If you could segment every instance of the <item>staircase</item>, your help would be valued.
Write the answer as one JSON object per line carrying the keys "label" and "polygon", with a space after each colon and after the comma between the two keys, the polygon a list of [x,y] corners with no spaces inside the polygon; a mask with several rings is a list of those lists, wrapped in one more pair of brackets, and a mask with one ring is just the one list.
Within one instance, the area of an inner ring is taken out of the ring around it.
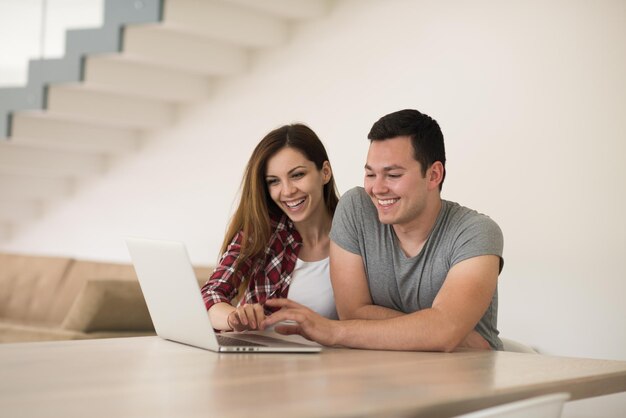
{"label": "staircase", "polygon": [[287,42],[293,24],[325,15],[331,6],[327,0],[106,0],[103,27],[96,29],[67,31],[65,57],[30,61],[28,86],[19,88],[0,88],[0,240],[9,239],[17,229],[42,216],[50,202],[70,197],[83,180],[104,174],[111,160],[134,151],[144,134],[173,125],[178,105],[210,100],[212,85],[224,77],[232,77],[247,72],[250,56],[254,51],[278,47]]}

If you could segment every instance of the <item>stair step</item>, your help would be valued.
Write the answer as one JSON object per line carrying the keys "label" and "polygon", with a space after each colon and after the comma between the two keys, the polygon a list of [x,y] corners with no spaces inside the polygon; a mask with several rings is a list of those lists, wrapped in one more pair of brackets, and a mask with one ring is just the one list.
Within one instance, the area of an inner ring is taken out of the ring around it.
{"label": "stair step", "polygon": [[19,110],[43,109],[45,102],[45,88],[52,83],[63,82],[76,82],[80,80],[82,73],[82,60],[85,55],[92,53],[114,52],[119,51],[121,44],[120,37],[124,26],[131,23],[145,23],[159,21],[162,13],[162,0],[142,0],[138,1],[120,0],[105,0],[104,5],[104,18],[102,27],[95,29],[73,29],[66,32],[65,56],[61,58],[30,60],[29,69],[28,85],[18,88],[0,88],[0,139],[10,135],[9,126],[9,114]]}
{"label": "stair step", "polygon": [[65,57],[80,63],[80,58],[87,54],[108,53],[118,51],[120,43],[120,28],[116,25],[112,26],[104,26],[99,28],[87,29],[71,29],[66,31]]}
{"label": "stair step", "polygon": [[330,9],[330,2],[327,0],[238,0],[222,0],[222,1],[243,6],[286,19],[295,20],[300,20],[318,18],[327,14]]}
{"label": "stair step", "polygon": [[104,172],[107,160],[104,156],[56,150],[47,150],[16,144],[11,141],[0,141],[0,172],[11,174],[45,176],[57,178],[78,177],[88,175],[100,174]]}
{"label": "stair step", "polygon": [[121,154],[137,149],[139,142],[139,132],[136,130],[119,128],[114,126],[100,125],[78,121],[44,111],[33,111],[31,112],[19,112],[13,115],[13,139],[14,143],[52,149],[112,154]]}
{"label": "stair step", "polygon": [[76,81],[80,79],[81,71],[81,64],[79,60],[66,56],[62,58],[51,58],[30,60],[28,68],[28,82],[29,86],[33,86],[38,89],[43,88],[46,84]]}
{"label": "stair step", "polygon": [[176,69],[202,75],[219,76],[237,74],[243,72],[248,64],[248,57],[245,49],[207,38],[196,34],[192,34],[168,27],[162,24],[149,24],[126,27],[124,35],[123,50],[124,54],[140,57],[147,62],[158,64],[165,68]]}
{"label": "stair step", "polygon": [[192,102],[207,99],[211,91],[211,83],[207,77],[177,70],[156,66],[152,63],[143,61],[139,58],[126,55],[101,55],[89,56],[86,61],[84,81],[89,84],[109,89],[114,92],[131,94],[143,97],[175,102]]}
{"label": "stair step", "polygon": [[70,181],[63,178],[52,178],[43,176],[23,175],[9,174],[5,173],[0,175],[0,190],[2,190],[2,200],[30,200],[47,199],[70,195],[73,189]]}
{"label": "stair step", "polygon": [[7,135],[10,122],[12,140],[0,142],[0,240],[9,239],[20,225],[39,215],[50,201],[70,195],[78,182],[105,171],[111,158],[131,151],[139,145],[145,129],[165,128],[174,123],[178,104],[201,101],[210,97],[214,77],[238,75],[248,68],[251,49],[274,47],[287,42],[294,21],[318,18],[328,14],[332,1],[326,0],[105,0],[102,28],[70,30],[66,32],[66,56],[58,59],[33,60],[30,64],[29,84],[23,88],[2,89],[0,99],[0,138]]}
{"label": "stair step", "polygon": [[104,0],[104,22],[105,26],[114,25],[145,22],[158,20],[161,13],[161,4],[163,0],[136,0],[132,1],[126,0]]}
{"label": "stair step", "polygon": [[199,1],[195,0],[168,0],[164,6],[163,22],[167,27],[180,28],[187,32],[198,34],[213,39],[247,47],[257,48],[274,46],[284,43],[288,37],[288,25],[286,21],[271,15],[240,5],[222,1],[210,0]]}
{"label": "stair step", "polygon": [[162,128],[172,125],[174,118],[174,109],[173,105],[160,101],[115,93],[99,87],[86,84],[64,84],[50,86],[48,91],[47,104],[47,109],[56,114],[71,116],[83,121],[90,121],[100,124],[110,124],[125,128],[148,129]]}
{"label": "stair step", "polygon": [[43,90],[30,89],[26,87],[11,87],[0,89],[0,141],[4,138],[10,136],[10,114],[17,111],[43,107],[44,97]]}
{"label": "stair step", "polygon": [[130,24],[147,23],[159,21],[162,14],[162,0],[140,0],[136,1],[122,0],[103,0],[103,21],[101,27],[88,29],[71,29],[66,31],[65,57],[81,57],[87,54],[119,51],[121,28]]}

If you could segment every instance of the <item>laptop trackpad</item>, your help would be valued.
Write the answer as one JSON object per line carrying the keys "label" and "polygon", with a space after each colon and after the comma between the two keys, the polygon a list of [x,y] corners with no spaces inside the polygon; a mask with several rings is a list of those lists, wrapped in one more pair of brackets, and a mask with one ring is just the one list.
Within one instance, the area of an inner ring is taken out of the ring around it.
{"label": "laptop trackpad", "polygon": [[270,336],[252,331],[251,332],[239,333],[226,333],[222,335],[226,336],[230,338],[251,342],[265,346],[275,347],[299,345],[304,346],[317,345],[313,343],[308,345],[305,340],[302,343],[280,338]]}

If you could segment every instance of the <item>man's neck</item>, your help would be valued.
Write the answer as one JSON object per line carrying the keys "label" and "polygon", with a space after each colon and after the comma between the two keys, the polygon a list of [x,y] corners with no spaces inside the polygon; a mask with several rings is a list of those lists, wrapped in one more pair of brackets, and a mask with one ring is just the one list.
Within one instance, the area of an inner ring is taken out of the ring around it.
{"label": "man's neck", "polygon": [[401,248],[406,256],[410,258],[419,254],[430,234],[436,222],[442,207],[442,199],[438,196],[429,202],[424,210],[420,215],[410,222],[403,224],[396,224],[392,225],[398,239]]}

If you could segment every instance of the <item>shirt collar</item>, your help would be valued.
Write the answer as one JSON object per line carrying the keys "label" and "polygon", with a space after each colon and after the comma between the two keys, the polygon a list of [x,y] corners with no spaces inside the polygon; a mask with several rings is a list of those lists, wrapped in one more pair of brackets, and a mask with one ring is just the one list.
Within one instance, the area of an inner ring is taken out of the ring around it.
{"label": "shirt collar", "polygon": [[272,228],[283,241],[283,243],[288,236],[292,236],[298,246],[302,243],[302,239],[293,222],[286,214],[282,214],[278,216],[270,215],[270,219]]}

